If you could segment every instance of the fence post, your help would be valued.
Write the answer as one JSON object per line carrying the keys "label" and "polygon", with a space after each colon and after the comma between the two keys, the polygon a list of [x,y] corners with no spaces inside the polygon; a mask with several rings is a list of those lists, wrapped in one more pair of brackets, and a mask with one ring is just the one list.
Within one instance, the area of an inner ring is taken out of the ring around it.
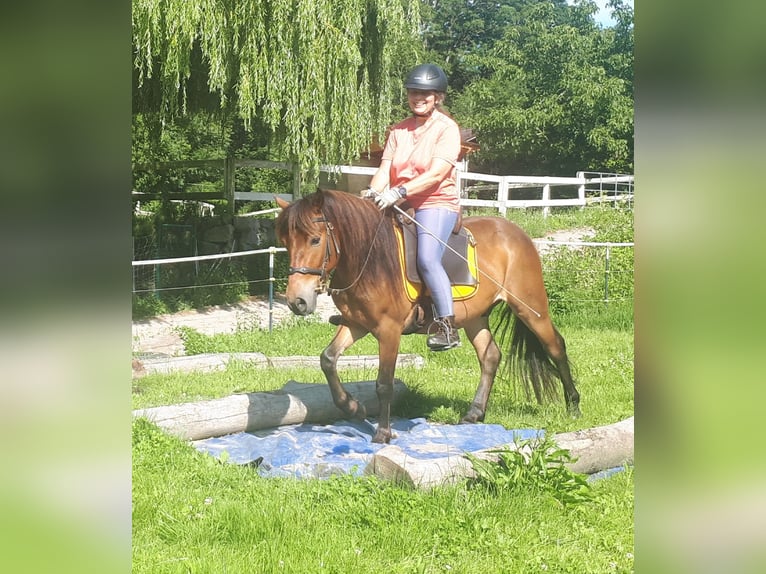
{"label": "fence post", "polygon": [[[543,186],[542,199],[544,203],[550,202],[550,191],[551,189],[550,184],[546,184]],[[550,211],[550,205],[544,205],[543,210],[543,215],[546,219]]]}
{"label": "fence post", "polygon": [[274,275],[275,249],[272,245],[269,250],[269,332],[272,333],[273,317],[273,305],[274,283],[275,280]]}
{"label": "fence post", "polygon": [[227,156],[224,160],[224,195],[226,199],[227,207],[227,213],[233,216],[236,210],[235,205],[234,193],[235,191],[235,165],[234,158]]}
{"label": "fence post", "polygon": [[581,210],[586,206],[585,189],[585,172],[579,170],[576,174],[577,178],[583,180],[578,187],[578,199],[581,204]]}
{"label": "fence post", "polygon": [[301,175],[299,166],[295,163],[292,164],[293,174],[293,200],[295,201],[301,198]]}
{"label": "fence post", "polygon": [[508,190],[509,188],[507,179],[503,177],[498,186],[498,196],[499,210],[503,217],[505,217],[507,212]]}
{"label": "fence post", "polygon": [[610,265],[610,247],[608,244],[606,247],[605,274],[604,297],[605,303],[609,303],[609,288],[608,281],[609,283]]}

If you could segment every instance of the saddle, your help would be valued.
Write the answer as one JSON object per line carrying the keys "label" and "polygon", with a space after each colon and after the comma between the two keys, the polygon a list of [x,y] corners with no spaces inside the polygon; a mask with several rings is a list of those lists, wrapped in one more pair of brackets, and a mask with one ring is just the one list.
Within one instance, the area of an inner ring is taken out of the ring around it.
{"label": "saddle", "polygon": [[[458,218],[458,222],[449,239],[442,260],[443,265],[451,282],[453,300],[458,301],[467,299],[475,295],[479,285],[478,270],[478,264],[474,238],[470,230],[462,226],[462,218]],[[417,270],[417,230],[411,220],[397,215],[398,224],[394,226],[399,248],[399,253],[405,290],[410,301],[414,302],[425,295],[427,291]]]}

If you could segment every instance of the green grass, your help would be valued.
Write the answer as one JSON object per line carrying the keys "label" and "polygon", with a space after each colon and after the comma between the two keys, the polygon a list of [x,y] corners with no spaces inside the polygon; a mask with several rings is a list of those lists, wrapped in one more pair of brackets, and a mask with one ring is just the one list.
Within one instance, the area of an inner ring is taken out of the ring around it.
{"label": "green grass", "polygon": [[[591,227],[597,230],[613,225],[615,221],[620,221],[627,218],[632,222],[632,212],[608,207],[591,206],[583,209],[578,207],[566,207],[558,208],[547,216],[543,217],[541,208],[512,209],[507,212],[507,218],[520,226],[531,238],[538,238],[555,231]],[[464,216],[480,215],[485,216],[498,216],[497,210],[486,208],[464,207]]]}
{"label": "green grass", "polygon": [[506,572],[522,573],[539,571],[584,573],[632,572],[632,538],[633,473],[629,470],[593,484],[593,501],[566,507],[539,490],[494,491],[462,485],[421,492],[369,478],[335,477],[324,480],[263,479],[249,468],[223,464],[166,435],[144,421],[135,422],[133,436],[133,573],[241,572],[276,573],[353,572],[357,573]]}
{"label": "green grass", "polygon": [[[629,470],[592,484],[592,501],[566,506],[532,484],[510,489],[471,488],[466,484],[421,492],[369,478],[337,477],[325,480],[266,479],[247,468],[222,463],[140,420],[133,424],[133,573],[242,572],[344,573],[527,572],[547,571],[580,573],[631,572],[633,567],[633,470]],[[632,331],[568,326],[562,328],[576,372],[582,399],[583,418],[569,419],[561,404],[540,406],[528,400],[507,381],[496,381],[486,421],[512,428],[544,428],[553,433],[610,423],[633,414]],[[470,403],[478,381],[478,364],[470,344],[446,353],[427,353],[424,336],[405,336],[401,351],[421,354],[427,361],[424,369],[400,369],[397,373],[412,393],[396,408],[395,415],[455,423]],[[278,388],[291,379],[306,382],[324,382],[320,369],[257,369],[236,362],[221,372],[147,376],[134,382],[133,407],[168,404]],[[253,329],[230,335],[205,336],[187,330],[184,336],[195,352],[258,351],[271,356],[292,354],[296,331],[302,342],[301,354],[318,354],[331,338],[335,328],[312,320],[269,332]],[[340,371],[344,381],[375,379],[375,369],[350,369]],[[348,353],[375,354],[375,342],[370,336],[351,348]]]}
{"label": "green grass", "polygon": [[[133,573],[393,573],[510,573],[549,572],[584,574],[633,572],[633,469],[591,483],[589,494],[577,503],[564,504],[533,479],[511,483],[501,477],[487,485],[466,483],[420,492],[372,478],[336,477],[320,480],[262,478],[250,468],[221,463],[144,421],[133,422]],[[593,302],[554,311],[556,324],[565,338],[581,398],[582,419],[570,419],[561,402],[537,406],[510,382],[497,377],[485,421],[511,428],[543,428],[550,434],[611,423],[633,415],[633,306],[628,299],[608,304]],[[479,366],[469,343],[446,353],[428,353],[423,335],[404,336],[399,352],[420,354],[427,361],[424,369],[402,368],[395,373],[411,391],[395,409],[395,416],[424,417],[434,422],[456,423],[470,404],[478,384]],[[133,408],[138,408],[226,396],[232,393],[275,390],[290,380],[324,383],[319,368],[258,368],[234,362],[221,372],[150,375],[133,382]],[[295,355],[295,341],[300,341],[300,354],[317,356],[332,338],[335,328],[316,320],[294,319],[272,331],[244,327],[233,335],[206,336],[187,329],[182,332],[188,353],[258,352],[271,356]],[[544,220],[536,213],[512,212],[510,216],[536,238],[552,230],[590,225],[599,229],[600,241],[626,240],[628,217],[605,216],[603,210],[564,210]],[[340,372],[344,381],[374,380],[377,369],[347,369]],[[377,354],[377,343],[369,336],[355,344],[346,354]],[[570,286],[565,277],[552,280],[564,298]]]}
{"label": "green grass", "polygon": [[[583,418],[574,420],[567,416],[562,402],[540,405],[529,399],[512,383],[499,374],[493,389],[485,422],[501,424],[507,428],[544,428],[558,432],[612,423],[633,413],[633,330],[564,326],[561,331],[566,340],[582,402]],[[424,336],[410,335],[402,338],[400,352],[418,354],[426,360],[425,368],[400,368],[395,374],[410,388],[410,393],[397,408],[395,414],[406,417],[424,417],[437,422],[456,423],[467,409],[474,396],[480,375],[479,365],[472,346],[468,342],[446,353],[432,353],[427,350]],[[133,408],[138,408],[221,397],[234,393],[268,391],[280,388],[289,380],[310,383],[324,383],[324,376],[318,368],[275,369],[271,368],[255,369],[246,364],[234,362],[224,371],[205,373],[152,374],[134,381]],[[314,321],[304,321],[298,326],[277,327],[271,333],[262,329],[251,329],[232,334],[206,336],[187,329],[183,334],[189,354],[224,352],[259,352],[272,357],[294,355],[295,339],[301,341],[301,355],[317,356],[332,338],[335,327]],[[376,379],[377,369],[342,369],[341,377],[345,382]],[[377,354],[377,342],[370,335],[355,344],[346,354]]]}

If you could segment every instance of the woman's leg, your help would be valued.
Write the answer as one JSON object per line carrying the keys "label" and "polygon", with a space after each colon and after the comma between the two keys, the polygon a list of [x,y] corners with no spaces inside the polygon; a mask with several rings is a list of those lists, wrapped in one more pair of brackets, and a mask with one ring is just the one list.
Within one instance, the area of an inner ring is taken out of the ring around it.
{"label": "woman's leg", "polygon": [[437,317],[446,317],[454,315],[453,304],[450,282],[441,261],[447,242],[457,220],[458,213],[444,209],[425,209],[415,212],[415,219],[419,224],[417,228],[418,243],[417,266],[422,279],[430,291]]}

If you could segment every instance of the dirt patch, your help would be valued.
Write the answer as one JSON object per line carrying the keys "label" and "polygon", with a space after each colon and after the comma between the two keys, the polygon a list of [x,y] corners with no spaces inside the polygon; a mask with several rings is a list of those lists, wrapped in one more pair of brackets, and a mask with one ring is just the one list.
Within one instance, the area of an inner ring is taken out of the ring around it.
{"label": "dirt patch", "polygon": [[[556,246],[546,242],[569,243],[573,243],[587,241],[595,236],[596,232],[594,228],[585,227],[566,230],[562,230],[550,233],[541,238],[534,240],[539,253],[544,254],[552,250]],[[577,249],[578,246],[568,246],[573,249]]]}
{"label": "dirt patch", "polygon": [[[270,314],[273,327],[277,325],[286,318],[294,316],[287,306],[283,295],[276,295],[270,309],[269,300],[261,298],[253,297],[240,303],[229,305],[214,306],[200,310],[193,310],[159,316],[146,320],[132,322],[133,353],[142,356],[178,356],[186,354],[183,343],[178,333],[178,327],[188,327],[207,335],[232,333],[245,328],[257,327],[268,329]],[[327,295],[319,295],[315,314],[325,321],[333,314],[338,312],[331,298]]]}

